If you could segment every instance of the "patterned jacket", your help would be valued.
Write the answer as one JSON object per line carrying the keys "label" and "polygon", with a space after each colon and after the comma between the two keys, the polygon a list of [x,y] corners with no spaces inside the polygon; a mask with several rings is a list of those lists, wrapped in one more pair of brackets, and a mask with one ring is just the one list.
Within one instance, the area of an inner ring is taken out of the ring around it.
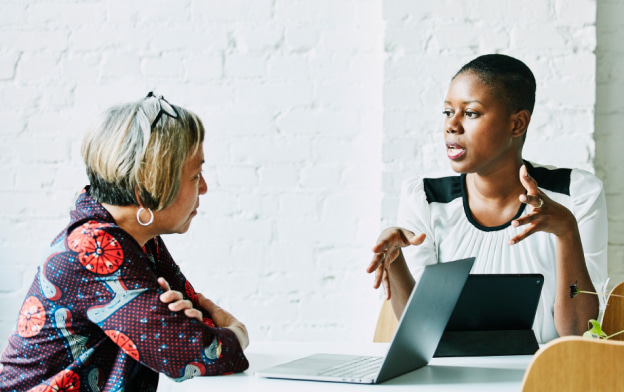
{"label": "patterned jacket", "polygon": [[199,308],[196,292],[179,270],[159,236],[142,247],[126,232],[119,227],[109,213],[91,197],[87,186],[77,200],[69,224],[52,243],[21,308],[16,326],[0,359],[0,391],[156,391],[159,372],[179,381],[201,375],[218,375],[243,371],[248,368],[248,362],[234,333],[230,329],[216,328],[205,310],[203,323],[186,317],[182,312],[172,312],[158,298],[163,292],[156,279],[163,276],[173,289],[181,292]]}

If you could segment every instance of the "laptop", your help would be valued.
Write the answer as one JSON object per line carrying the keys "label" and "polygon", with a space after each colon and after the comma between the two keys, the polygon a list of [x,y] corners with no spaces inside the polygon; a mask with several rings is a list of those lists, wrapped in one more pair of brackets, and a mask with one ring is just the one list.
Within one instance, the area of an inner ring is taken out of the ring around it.
{"label": "laptop", "polygon": [[539,346],[532,328],[544,280],[541,274],[474,274],[469,276],[450,318],[433,357],[464,356],[525,355],[532,355],[538,350]]}
{"label": "laptop", "polygon": [[379,383],[427,365],[432,357],[466,281],[475,259],[466,259],[432,265],[426,267],[420,281],[410,295],[394,336],[385,357],[344,355],[336,354],[317,354],[255,372],[260,377],[302,380],[374,384]]}

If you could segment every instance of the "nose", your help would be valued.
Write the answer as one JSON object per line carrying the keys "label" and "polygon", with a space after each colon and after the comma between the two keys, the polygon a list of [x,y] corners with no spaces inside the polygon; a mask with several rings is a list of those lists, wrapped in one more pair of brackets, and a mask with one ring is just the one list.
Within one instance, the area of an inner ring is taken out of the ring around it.
{"label": "nose", "polygon": [[203,176],[203,174],[200,174],[199,193],[201,195],[206,194],[208,189],[207,186],[207,184]]}
{"label": "nose", "polygon": [[461,124],[458,120],[457,117],[458,113],[456,113],[451,117],[447,117],[445,120],[444,128],[446,133],[455,134],[453,133],[458,133],[462,132]]}

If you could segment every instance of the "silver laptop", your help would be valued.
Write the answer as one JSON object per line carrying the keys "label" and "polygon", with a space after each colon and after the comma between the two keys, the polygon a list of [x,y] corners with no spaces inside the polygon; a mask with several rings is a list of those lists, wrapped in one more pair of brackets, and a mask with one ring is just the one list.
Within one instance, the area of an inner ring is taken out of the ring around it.
{"label": "silver laptop", "polygon": [[317,354],[255,372],[260,377],[287,379],[372,384],[380,383],[426,365],[431,360],[445,328],[466,281],[475,259],[470,258],[461,260],[427,266],[418,284],[411,294],[392,341],[385,357],[344,355],[334,354]]}

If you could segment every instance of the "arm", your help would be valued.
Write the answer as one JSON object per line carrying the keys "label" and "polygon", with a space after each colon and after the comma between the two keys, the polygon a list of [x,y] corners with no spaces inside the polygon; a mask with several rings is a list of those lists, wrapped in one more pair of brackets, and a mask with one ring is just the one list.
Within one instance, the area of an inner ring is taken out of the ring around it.
{"label": "arm", "polygon": [[[91,306],[87,311],[87,315],[92,322],[96,324],[129,355],[149,368],[173,378],[182,379],[188,374],[203,375],[214,375],[244,371],[249,365],[243,353],[239,339],[233,329],[210,326],[188,317],[184,313],[171,311],[166,303],[162,302],[160,297],[163,292],[153,272],[154,266],[166,266],[174,271],[177,267],[166,251],[161,250],[154,264],[147,260],[142,250],[133,242],[124,240],[124,234],[117,229],[110,229],[106,231],[121,245],[123,263],[117,272],[104,276],[94,276],[92,272],[84,272],[85,276],[90,276],[88,283],[90,291],[100,293],[97,299],[98,306]],[[189,366],[196,370],[189,373]],[[102,288],[103,284],[108,286],[108,290]]]}
{"label": "arm", "polygon": [[[197,293],[198,300],[201,308],[210,314],[216,326],[230,329],[236,335],[243,350],[247,348],[249,344],[248,334],[245,326],[229,313],[215,304],[200,293]],[[202,311],[193,307],[193,303],[189,300],[184,299],[183,294],[177,290],[172,290],[167,282],[164,278],[160,277],[158,282],[165,291],[159,298],[164,304],[168,304],[168,308],[172,311],[176,312],[183,311],[186,317],[197,320],[204,323],[204,317]]]}
{"label": "arm", "polygon": [[520,201],[529,204],[532,209],[530,213],[512,222],[513,227],[526,225],[525,230],[510,241],[510,245],[515,244],[532,234],[539,231],[553,234],[555,239],[556,255],[556,270],[557,280],[554,309],[554,320],[557,331],[560,336],[571,335],[581,335],[587,328],[588,319],[597,318],[599,306],[598,298],[594,296],[580,296],[573,299],[569,298],[569,286],[576,281],[581,290],[595,291],[587,266],[579,226],[576,218],[570,210],[552,200],[537,188],[537,184],[533,178],[529,176],[525,166],[520,170],[520,179],[527,190],[527,195],[520,195]]}

